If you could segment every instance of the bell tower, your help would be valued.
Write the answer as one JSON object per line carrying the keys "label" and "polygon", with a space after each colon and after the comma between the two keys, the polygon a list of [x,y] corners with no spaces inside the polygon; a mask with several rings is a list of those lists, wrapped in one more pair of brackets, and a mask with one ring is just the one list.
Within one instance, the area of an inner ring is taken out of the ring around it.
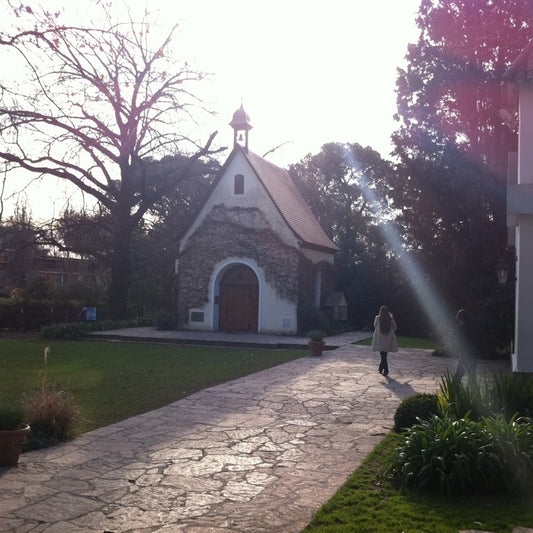
{"label": "bell tower", "polygon": [[246,149],[244,150],[248,150],[248,133],[252,128],[249,116],[245,111],[242,102],[240,108],[233,114],[233,118],[229,124],[234,130],[234,148],[238,143]]}

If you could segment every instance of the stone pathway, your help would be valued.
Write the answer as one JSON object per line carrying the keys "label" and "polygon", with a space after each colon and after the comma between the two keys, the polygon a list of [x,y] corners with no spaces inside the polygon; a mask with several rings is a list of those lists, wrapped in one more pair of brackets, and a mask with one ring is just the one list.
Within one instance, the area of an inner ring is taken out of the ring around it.
{"label": "stone pathway", "polygon": [[393,415],[400,400],[417,392],[435,392],[444,370],[455,365],[452,359],[432,357],[430,351],[410,350],[390,355],[390,374],[386,379],[377,372],[377,357],[369,348],[345,345],[320,357],[307,357],[199,392],[165,407],[83,435],[71,442],[57,447],[23,454],[18,467],[0,470],[0,531],[63,533],[91,532],[230,533],[298,533],[308,524],[314,514],[338,489],[393,425]]}

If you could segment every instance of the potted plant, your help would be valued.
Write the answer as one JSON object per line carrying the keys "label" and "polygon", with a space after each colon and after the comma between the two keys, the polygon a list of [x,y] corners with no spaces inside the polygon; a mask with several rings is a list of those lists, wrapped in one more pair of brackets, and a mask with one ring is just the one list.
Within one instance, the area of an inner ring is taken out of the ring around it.
{"label": "potted plant", "polygon": [[325,343],[323,342],[324,332],[321,330],[313,330],[308,333],[309,341],[309,346],[311,355],[318,356],[322,355],[323,348]]}
{"label": "potted plant", "polygon": [[30,426],[24,423],[24,411],[21,407],[11,406],[0,406],[0,467],[8,467],[15,466],[18,462],[19,457],[22,452],[22,448],[25,440],[30,430]]}

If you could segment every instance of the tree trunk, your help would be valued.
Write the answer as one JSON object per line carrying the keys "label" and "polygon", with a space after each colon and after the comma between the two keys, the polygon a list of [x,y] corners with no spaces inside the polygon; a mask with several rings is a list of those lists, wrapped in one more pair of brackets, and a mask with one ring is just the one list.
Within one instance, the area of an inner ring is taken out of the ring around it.
{"label": "tree trunk", "polygon": [[120,224],[115,233],[113,240],[113,249],[111,261],[111,277],[109,293],[110,318],[117,320],[128,318],[127,308],[129,283],[130,279],[130,260],[131,238],[131,230],[127,228],[127,224]]}

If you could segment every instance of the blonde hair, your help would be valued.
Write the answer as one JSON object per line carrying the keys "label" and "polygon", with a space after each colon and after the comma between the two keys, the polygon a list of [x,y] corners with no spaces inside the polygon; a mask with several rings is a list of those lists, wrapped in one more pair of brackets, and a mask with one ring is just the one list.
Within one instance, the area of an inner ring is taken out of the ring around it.
{"label": "blonde hair", "polygon": [[380,330],[383,333],[387,333],[391,330],[392,324],[392,315],[386,306],[381,306],[379,310],[379,315],[378,313]]}

